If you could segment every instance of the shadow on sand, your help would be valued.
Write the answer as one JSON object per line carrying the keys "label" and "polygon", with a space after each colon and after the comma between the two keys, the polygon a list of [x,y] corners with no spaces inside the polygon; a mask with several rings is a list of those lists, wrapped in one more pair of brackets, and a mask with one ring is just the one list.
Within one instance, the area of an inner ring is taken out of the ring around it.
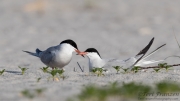
{"label": "shadow on sand", "polygon": [[19,75],[21,75],[21,72],[17,71],[10,71],[6,70],[5,72],[11,73]]}

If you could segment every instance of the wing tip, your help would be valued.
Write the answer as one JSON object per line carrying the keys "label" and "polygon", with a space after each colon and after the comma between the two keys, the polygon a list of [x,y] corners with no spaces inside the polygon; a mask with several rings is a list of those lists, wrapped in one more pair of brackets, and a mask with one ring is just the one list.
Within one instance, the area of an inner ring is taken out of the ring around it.
{"label": "wing tip", "polygon": [[143,54],[146,54],[147,50],[148,51],[152,44],[155,38],[153,37],[145,48],[140,51],[136,56]]}

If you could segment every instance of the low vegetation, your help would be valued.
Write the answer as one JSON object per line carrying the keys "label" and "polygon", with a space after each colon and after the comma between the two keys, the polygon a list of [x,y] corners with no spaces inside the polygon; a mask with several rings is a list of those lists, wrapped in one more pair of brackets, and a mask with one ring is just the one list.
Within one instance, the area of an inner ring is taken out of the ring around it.
{"label": "low vegetation", "polygon": [[47,72],[48,73],[52,76],[48,78],[49,81],[52,77],[53,81],[59,81],[60,77],[61,78],[64,80],[66,77],[63,75],[64,71],[65,70],[56,68],[52,70]]}
{"label": "low vegetation", "polygon": [[23,67],[25,68],[23,68],[19,66],[17,66],[21,69],[21,73],[23,76],[25,72],[28,68]]}
{"label": "low vegetation", "polygon": [[33,98],[41,96],[44,91],[45,91],[45,88],[39,88],[35,89],[25,89],[21,91],[20,95],[24,97],[29,99],[33,99]]}
{"label": "low vegetation", "polygon": [[116,82],[108,84],[108,85],[99,87],[101,86],[94,85],[92,84],[87,86],[82,90],[80,94],[72,98],[68,99],[68,101],[112,101],[144,101],[147,96],[145,95],[151,94],[152,96],[153,92],[155,94],[159,93],[160,94],[171,93],[180,92],[180,86],[178,83],[174,83],[166,81],[162,81],[162,82],[157,83],[153,86],[146,85],[139,83],[135,83],[133,82],[120,84]]}
{"label": "low vegetation", "polygon": [[95,67],[92,69],[92,73],[96,74],[98,77],[101,76],[105,75],[102,73],[106,71],[102,68]]}

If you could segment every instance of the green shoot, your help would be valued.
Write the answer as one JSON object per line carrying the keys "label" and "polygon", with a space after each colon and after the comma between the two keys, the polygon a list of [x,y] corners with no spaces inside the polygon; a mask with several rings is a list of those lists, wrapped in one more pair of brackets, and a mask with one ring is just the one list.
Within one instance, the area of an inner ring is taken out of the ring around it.
{"label": "green shoot", "polygon": [[65,72],[62,68],[61,70],[57,70],[57,71],[60,76],[61,77],[62,77],[64,72]]}
{"label": "green shoot", "polygon": [[57,71],[59,72],[58,73],[61,79],[62,78],[63,80],[68,77],[63,75],[64,72],[66,72],[62,69]]}
{"label": "green shoot", "polygon": [[26,89],[22,91],[21,90],[21,95],[27,98],[32,99],[41,95],[42,95],[42,94],[45,90],[45,88],[40,88],[36,89]]}
{"label": "green shoot", "polygon": [[[140,83],[138,84],[134,82],[129,82],[131,83],[124,83],[120,89],[120,93],[121,93],[123,97],[128,98],[137,98],[137,97],[137,94],[144,92],[148,93],[149,92],[150,92],[152,88],[150,86],[141,84]],[[138,96],[138,97],[142,97],[140,98],[143,99],[146,97],[144,96]]]}
{"label": "green shoot", "polygon": [[115,68],[117,72],[117,75],[122,67],[120,66],[113,66],[114,70]]}
{"label": "green shoot", "polygon": [[[145,101],[147,97],[152,96],[155,94],[162,97],[168,96],[168,94],[175,94],[179,95],[180,89],[180,85],[171,81],[162,81],[152,86],[143,84],[141,83],[137,83],[133,82],[120,84],[116,82],[111,83],[105,86],[92,85],[92,84],[85,87],[81,92],[81,93],[76,96],[69,99],[68,101],[112,101],[110,100],[117,101]],[[73,100],[76,99],[78,100]],[[154,93],[155,92],[157,93]]]}
{"label": "green shoot", "polygon": [[[116,82],[109,84],[107,86],[99,87],[101,86],[92,85],[86,86],[77,97],[78,100],[76,101],[112,101],[108,98],[113,98],[113,101],[122,101],[123,98],[123,101],[137,101],[138,97],[141,97],[142,100],[144,100],[146,96],[137,96],[143,92],[144,93],[150,93],[151,89],[151,87],[146,85],[139,84],[133,83],[135,82],[128,83],[121,85]],[[71,100],[69,101],[73,101],[75,100]]]}
{"label": "green shoot", "polygon": [[[59,81],[59,80],[58,76],[60,76],[60,79],[61,77],[64,81],[65,77],[64,75],[63,77],[64,70],[62,70],[64,69],[60,70],[57,68],[55,68],[55,69],[48,72],[52,77],[53,78],[53,82],[54,80]],[[58,73],[60,75],[57,76]]]}
{"label": "green shoot", "polygon": [[19,66],[17,66],[21,69],[21,74],[24,75],[25,71],[29,68],[23,68]]}
{"label": "green shoot", "polygon": [[44,68],[39,68],[45,73],[49,72],[48,71],[48,68],[50,67],[42,67]]}
{"label": "green shoot", "polygon": [[129,68],[122,68],[126,74],[128,72]]}
{"label": "green shoot", "polygon": [[2,75],[4,73],[5,69],[4,68],[1,72],[0,70],[0,75]]}
{"label": "green shoot", "polygon": [[100,68],[96,67],[92,69],[92,71],[95,75],[96,73],[98,77],[104,75],[103,72],[104,71],[103,68]]}
{"label": "green shoot", "polygon": [[41,78],[39,78],[41,77],[37,78],[37,82],[40,82]]}
{"label": "green shoot", "polygon": [[160,82],[156,84],[156,88],[158,91],[159,92],[163,93],[176,92],[180,92],[180,88],[179,84],[178,84],[174,82],[166,81],[162,81],[164,82]]}
{"label": "green shoot", "polygon": [[168,63],[160,63],[159,62],[158,67],[163,68],[168,65],[166,64]]}
{"label": "green shoot", "polygon": [[58,82],[60,80],[56,77],[55,77],[57,73],[58,73],[56,69],[52,70],[49,72],[49,75],[50,73],[53,79],[54,82],[55,78]]}
{"label": "green shoot", "polygon": [[140,67],[139,66],[135,66],[130,70],[133,71],[135,73],[137,73]]}
{"label": "green shoot", "polygon": [[166,72],[169,70],[170,66],[166,66],[165,68]]}
{"label": "green shoot", "polygon": [[154,70],[157,74],[160,70],[160,68],[154,68]]}
{"label": "green shoot", "polygon": [[32,99],[36,96],[30,92],[30,91],[26,89],[22,91],[21,92],[22,96],[26,97],[27,98]]}
{"label": "green shoot", "polygon": [[37,88],[39,89],[35,89],[35,92],[39,95],[41,95],[45,90],[45,88]]}
{"label": "green shoot", "polygon": [[169,67],[167,63],[161,63],[157,65],[161,68],[165,68],[166,71],[168,71],[170,67],[170,65]]}

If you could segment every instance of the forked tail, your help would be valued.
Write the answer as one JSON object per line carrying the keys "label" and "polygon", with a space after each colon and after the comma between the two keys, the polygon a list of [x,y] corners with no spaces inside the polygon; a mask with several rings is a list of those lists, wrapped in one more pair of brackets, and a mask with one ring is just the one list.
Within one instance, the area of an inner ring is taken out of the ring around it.
{"label": "forked tail", "polygon": [[36,51],[36,53],[31,52],[27,51],[22,50],[24,51],[22,52],[25,52],[29,54],[34,56],[39,57],[39,55],[42,51],[37,48]]}
{"label": "forked tail", "polygon": [[150,53],[144,57],[143,57],[137,62],[136,60],[136,64],[133,66],[138,66],[151,64],[154,63],[162,62],[166,59],[162,60],[154,61],[156,60],[150,60],[146,61],[145,59],[146,59],[155,53],[164,46],[167,44],[164,44],[160,46]]}
{"label": "forked tail", "polygon": [[135,66],[143,57],[147,52],[151,46],[154,40],[154,37],[153,37],[146,47],[139,52],[136,56],[136,57],[141,56],[139,58],[131,67]]}

